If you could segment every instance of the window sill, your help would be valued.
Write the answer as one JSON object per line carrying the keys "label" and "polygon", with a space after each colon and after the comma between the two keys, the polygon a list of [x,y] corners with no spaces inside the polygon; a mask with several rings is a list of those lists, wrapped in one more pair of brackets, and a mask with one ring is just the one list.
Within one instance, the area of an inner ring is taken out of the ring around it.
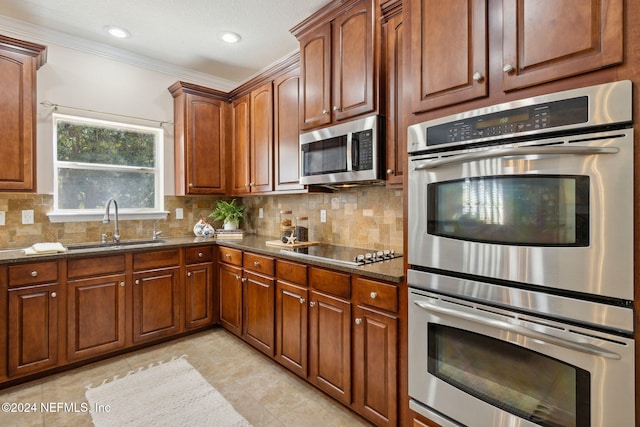
{"label": "window sill", "polygon": [[[48,218],[51,223],[78,222],[90,222],[94,221],[98,222],[102,222],[104,216],[104,212],[52,212],[47,214]],[[167,211],[141,212],[132,212],[120,211],[118,216],[120,220],[156,220],[167,219],[169,212]],[[113,219],[115,215],[112,209],[110,217]]]}

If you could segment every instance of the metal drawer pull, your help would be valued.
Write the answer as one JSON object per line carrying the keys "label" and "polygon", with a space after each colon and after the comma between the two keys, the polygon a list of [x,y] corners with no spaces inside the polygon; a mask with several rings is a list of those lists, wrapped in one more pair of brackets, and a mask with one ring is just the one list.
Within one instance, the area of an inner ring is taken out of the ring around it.
{"label": "metal drawer pull", "polygon": [[199,258],[201,258],[205,255],[201,252],[199,252],[198,255]]}
{"label": "metal drawer pull", "polygon": [[32,271],[31,274],[32,277],[36,277],[38,276],[38,272],[36,271]]}
{"label": "metal drawer pull", "polygon": [[136,279],[135,282],[136,285],[140,284],[140,280],[138,279]]}
{"label": "metal drawer pull", "polygon": [[236,280],[240,280],[240,276],[236,274],[235,276]]}
{"label": "metal drawer pull", "polygon": [[229,253],[225,253],[225,257],[227,258],[231,258],[231,254]]}
{"label": "metal drawer pull", "polygon": [[260,265],[259,261],[254,261],[253,265],[256,267],[258,267]]}
{"label": "metal drawer pull", "polygon": [[187,275],[189,277],[193,274],[190,272],[188,272]]}
{"label": "metal drawer pull", "polygon": [[57,297],[57,293],[56,292],[52,292],[51,295],[52,298],[56,298]]}
{"label": "metal drawer pull", "polygon": [[121,283],[120,281],[120,286],[123,287],[125,286],[125,282],[123,280]]}
{"label": "metal drawer pull", "polygon": [[610,359],[619,360],[622,358],[619,354],[612,352],[584,343],[577,342],[570,339],[558,337],[541,332],[522,326],[515,325],[495,319],[486,318],[476,314],[462,312],[453,309],[442,307],[426,301],[413,301],[416,305],[423,309],[437,313],[470,321],[486,326],[498,328],[545,342],[581,352]]}
{"label": "metal drawer pull", "polygon": [[356,318],[355,321],[356,325],[360,325],[362,323],[362,319],[360,318]]}
{"label": "metal drawer pull", "polygon": [[376,299],[378,295],[377,292],[374,291],[370,293],[370,297],[373,299]]}
{"label": "metal drawer pull", "polygon": [[304,304],[306,300],[304,299],[306,298],[300,298],[300,304]]}
{"label": "metal drawer pull", "polygon": [[463,163],[471,161],[502,157],[532,155],[562,154],[571,155],[613,154],[618,153],[620,149],[613,147],[568,146],[532,146],[528,147],[517,147],[487,150],[452,156],[436,160],[432,160],[415,167],[415,171],[429,169],[434,169],[441,166]]}
{"label": "metal drawer pull", "polygon": [[316,304],[317,303],[313,301],[312,300],[309,304],[310,307],[314,307]]}

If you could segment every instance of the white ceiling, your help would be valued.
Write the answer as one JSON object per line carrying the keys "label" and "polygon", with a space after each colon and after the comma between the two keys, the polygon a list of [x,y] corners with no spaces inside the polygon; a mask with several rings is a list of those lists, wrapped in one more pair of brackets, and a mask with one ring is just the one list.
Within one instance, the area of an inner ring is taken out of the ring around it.
{"label": "white ceiling", "polygon": [[[54,43],[101,53],[162,70],[167,69],[190,76],[193,83],[205,82],[221,90],[233,89],[298,49],[297,39],[290,34],[290,29],[331,1],[329,0],[0,0],[0,33],[6,32],[22,34]],[[114,39],[103,30],[106,25],[120,26],[132,33],[129,39]],[[218,33],[223,30],[234,31],[242,36],[241,42],[231,45],[218,40]]]}

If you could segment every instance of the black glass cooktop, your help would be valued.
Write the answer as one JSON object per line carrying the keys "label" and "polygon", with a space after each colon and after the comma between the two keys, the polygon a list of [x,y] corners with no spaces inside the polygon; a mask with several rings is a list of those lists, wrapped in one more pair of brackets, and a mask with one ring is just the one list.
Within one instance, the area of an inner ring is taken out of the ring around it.
{"label": "black glass cooktop", "polygon": [[317,259],[345,264],[353,266],[365,265],[377,262],[388,260],[402,256],[401,254],[392,250],[359,248],[336,245],[324,244],[320,244],[303,248],[282,249],[281,252],[308,258]]}

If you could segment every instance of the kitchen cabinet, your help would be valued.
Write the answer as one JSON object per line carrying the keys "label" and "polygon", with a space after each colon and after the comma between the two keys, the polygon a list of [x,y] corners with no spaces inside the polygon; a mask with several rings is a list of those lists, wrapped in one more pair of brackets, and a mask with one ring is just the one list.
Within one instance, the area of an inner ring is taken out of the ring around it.
{"label": "kitchen cabinet", "polygon": [[305,187],[299,183],[300,174],[299,115],[299,91],[300,73],[298,69],[276,78],[273,82],[273,99],[274,103],[273,112],[274,134],[274,191],[280,191],[301,190]]}
{"label": "kitchen cabinet", "polygon": [[249,127],[250,119],[250,96],[247,94],[231,102],[232,118],[232,184],[231,193],[238,195],[245,194],[250,192],[250,131]]}
{"label": "kitchen cabinet", "polygon": [[276,338],[275,359],[284,366],[301,377],[306,378],[308,371],[307,355],[308,329],[308,305],[307,269],[305,265],[278,259],[276,263],[276,300],[275,304],[276,326]]}
{"label": "kitchen cabinet", "polygon": [[81,258],[69,260],[67,264],[67,358],[71,361],[79,360],[103,354],[123,348],[126,343],[126,277],[125,273],[126,267],[125,255]]}
{"label": "kitchen cabinet", "polygon": [[[486,0],[456,0],[449,2],[444,9],[437,0],[410,0],[410,15],[413,98],[412,109],[415,113],[489,96],[489,76],[502,78],[493,83],[504,92],[536,85],[621,63],[623,58],[623,0],[605,0],[594,2],[571,0],[550,8],[547,2],[539,1],[524,2],[502,1],[500,13],[489,16]],[[488,27],[500,29],[502,49],[490,49]]]}
{"label": "kitchen cabinet", "polygon": [[174,145],[175,167],[175,190],[177,196],[190,195],[203,195],[226,194],[226,122],[228,114],[228,106],[226,94],[215,90],[183,82],[177,82],[168,89],[174,98]]}
{"label": "kitchen cabinet", "polygon": [[214,296],[213,267],[213,246],[198,246],[185,248],[185,271],[184,284],[185,306],[185,327],[187,330],[209,325],[213,323],[217,312]]}
{"label": "kitchen cabinet", "polygon": [[404,33],[403,17],[400,4],[392,9],[384,18],[382,25],[382,66],[384,90],[384,110],[386,145],[386,187],[391,188],[403,187],[404,165],[406,161],[406,125],[404,121],[404,75],[406,67],[403,48]]}
{"label": "kitchen cabinet", "polygon": [[35,192],[36,188],[36,142],[37,87],[36,71],[46,62],[47,48],[44,46],[0,35],[0,100],[0,130],[0,177],[0,191]]}
{"label": "kitchen cabinet", "polygon": [[219,247],[218,274],[220,324],[226,329],[240,337],[242,334],[242,311],[243,297],[242,274],[242,251],[225,247]]}
{"label": "kitchen cabinet", "polygon": [[180,312],[180,263],[179,249],[167,249],[133,254],[133,343],[139,343],[173,335],[181,331]]}
{"label": "kitchen cabinet", "polygon": [[353,311],[353,409],[378,426],[397,426],[398,409],[397,405],[398,339],[398,290],[397,286],[367,279],[357,278],[354,283],[356,306]]}
{"label": "kitchen cabinet", "polygon": [[58,265],[56,261],[47,261],[10,266],[8,272],[8,289],[7,293],[8,305],[7,340],[7,362],[8,366],[7,373],[10,378],[39,372],[56,366],[59,360],[58,343],[60,337],[58,313],[60,304],[59,300]]}
{"label": "kitchen cabinet", "polygon": [[308,345],[309,365],[309,380],[317,387],[331,396],[347,405],[351,405],[351,303],[349,299],[351,294],[351,279],[350,275],[317,268],[309,267],[309,283],[311,288],[309,298],[309,341]]}
{"label": "kitchen cabinet", "polygon": [[344,120],[376,110],[377,82],[377,57],[374,49],[378,22],[378,11],[377,2],[373,0],[346,1],[332,9],[324,9],[291,30],[300,42],[301,62],[301,94],[300,99],[301,129],[308,130]]}
{"label": "kitchen cabinet", "polygon": [[275,262],[273,258],[246,252],[243,255],[243,329],[243,338],[249,343],[264,353],[270,356],[274,356],[275,338],[275,302],[275,281],[274,277]]}

